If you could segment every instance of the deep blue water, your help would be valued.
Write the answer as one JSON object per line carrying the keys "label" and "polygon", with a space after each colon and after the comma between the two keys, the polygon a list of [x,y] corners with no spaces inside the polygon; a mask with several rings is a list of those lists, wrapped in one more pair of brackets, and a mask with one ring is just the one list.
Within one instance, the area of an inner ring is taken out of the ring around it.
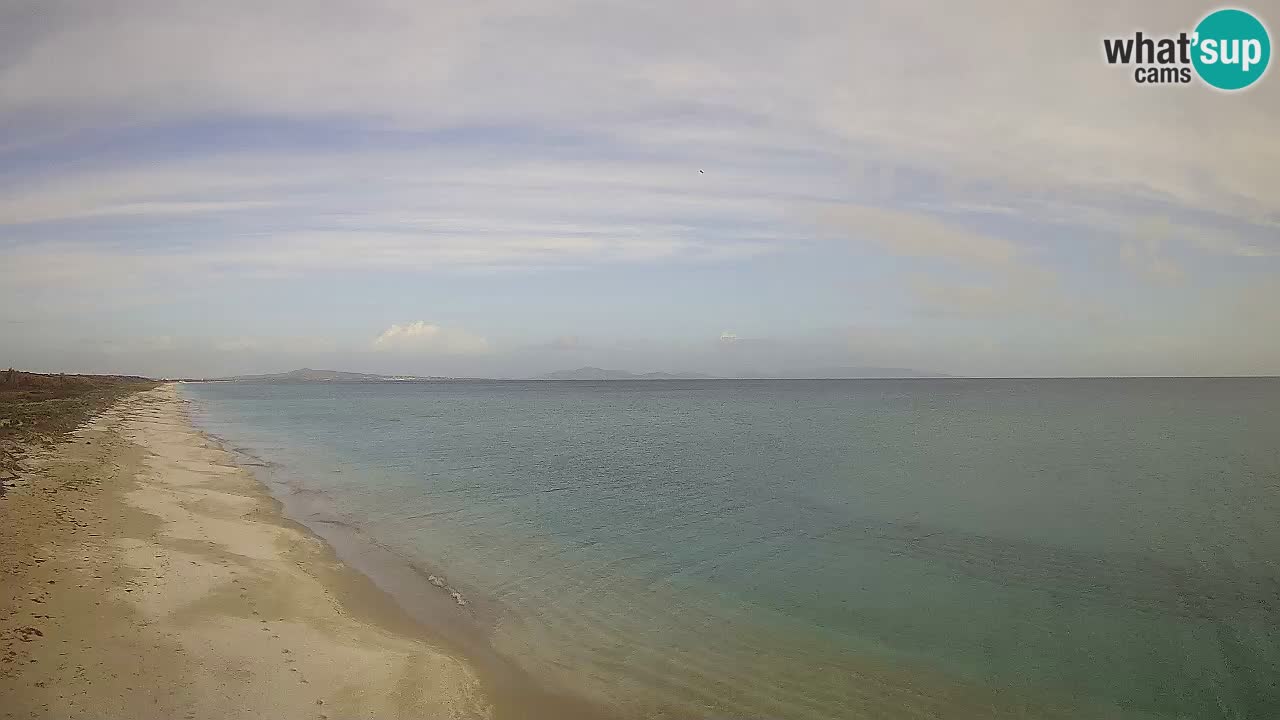
{"label": "deep blue water", "polygon": [[549,684],[570,689],[638,717],[673,715],[799,718],[926,717],[1280,718],[1280,380],[1103,380],[717,381],[183,385],[199,425],[268,464],[275,492],[308,498],[305,522],[341,522],[420,567],[431,568],[462,593],[497,649]]}

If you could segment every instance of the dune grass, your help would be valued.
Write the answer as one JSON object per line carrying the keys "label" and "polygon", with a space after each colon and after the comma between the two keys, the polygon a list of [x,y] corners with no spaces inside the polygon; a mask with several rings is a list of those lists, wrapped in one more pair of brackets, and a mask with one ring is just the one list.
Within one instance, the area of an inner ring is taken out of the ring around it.
{"label": "dune grass", "polygon": [[158,383],[150,379],[132,376],[44,374],[10,370],[0,372],[0,494],[5,481],[23,469],[22,460],[33,447],[51,444],[126,394],[155,387]]}

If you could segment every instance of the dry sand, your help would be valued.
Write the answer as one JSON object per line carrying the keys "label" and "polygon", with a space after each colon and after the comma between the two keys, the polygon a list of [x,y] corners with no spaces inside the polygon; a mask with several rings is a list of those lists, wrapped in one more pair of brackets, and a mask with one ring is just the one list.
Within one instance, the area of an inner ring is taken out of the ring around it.
{"label": "dry sand", "polygon": [[0,718],[479,718],[493,715],[476,673],[465,663],[433,645],[417,625],[367,579],[339,562],[321,541],[283,517],[259,484],[188,422],[173,385],[130,396],[40,455],[0,503]]}

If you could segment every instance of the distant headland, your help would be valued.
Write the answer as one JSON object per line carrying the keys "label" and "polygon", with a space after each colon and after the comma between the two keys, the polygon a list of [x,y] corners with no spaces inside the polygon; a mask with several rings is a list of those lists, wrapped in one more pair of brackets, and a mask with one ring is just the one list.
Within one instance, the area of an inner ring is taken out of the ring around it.
{"label": "distant headland", "polygon": [[591,381],[690,380],[771,379],[871,379],[942,378],[954,376],[905,368],[883,367],[847,367],[821,368],[797,372],[772,374],[758,373],[722,376],[696,372],[667,372],[661,371],[641,373],[587,366],[526,377],[512,378],[400,375],[389,375],[305,368],[280,373],[245,375],[210,378],[183,378],[187,381],[220,382],[304,383],[322,382],[357,383],[384,382],[453,382],[475,380]]}

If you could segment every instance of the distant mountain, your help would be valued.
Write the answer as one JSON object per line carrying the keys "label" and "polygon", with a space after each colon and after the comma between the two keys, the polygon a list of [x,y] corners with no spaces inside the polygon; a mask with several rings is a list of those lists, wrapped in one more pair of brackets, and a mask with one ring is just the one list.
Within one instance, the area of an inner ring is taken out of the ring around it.
{"label": "distant mountain", "polygon": [[[890,378],[939,378],[952,376],[906,368],[882,367],[828,367],[796,372],[769,374],[751,374],[739,377],[754,379],[861,379]],[[549,373],[532,378],[536,380],[592,380],[597,381],[620,380],[708,379],[715,379],[720,376],[689,372],[674,373],[658,372],[639,374],[626,371],[610,370],[594,367],[583,367],[575,369]]]}
{"label": "distant mountain", "polygon": [[[475,380],[483,378],[455,378],[432,376],[384,375],[304,368],[282,373],[236,376],[213,379],[224,382],[344,382],[353,383],[366,382]],[[886,378],[938,378],[951,376],[905,368],[879,367],[832,367],[780,374],[751,374],[744,377],[758,379],[833,379]],[[716,379],[720,376],[694,372],[660,372],[638,373],[594,367],[583,367],[575,369],[559,371],[536,376],[532,380],[573,380],[584,381],[639,380],[687,380]]]}
{"label": "distant mountain", "polygon": [[681,372],[677,373],[659,372],[652,372],[636,375],[637,379],[661,380],[672,379],[717,379],[718,376],[694,372]]}
{"label": "distant mountain", "polygon": [[794,378],[831,379],[924,378],[939,378],[954,377],[946,374],[919,370],[908,368],[886,367],[876,367],[835,367],[817,368],[795,373],[789,373],[781,377]]}
{"label": "distant mountain", "polygon": [[220,381],[249,382],[374,382],[420,380],[437,380],[445,378],[409,376],[391,376],[328,370],[320,370],[304,368],[283,373],[236,376],[216,379]]}
{"label": "distant mountain", "polygon": [[584,367],[571,370],[558,371],[538,376],[532,379],[539,380],[653,380],[678,379],[709,379],[715,376],[698,373],[678,373],[654,372],[639,374],[626,371],[610,370],[594,367]]}

